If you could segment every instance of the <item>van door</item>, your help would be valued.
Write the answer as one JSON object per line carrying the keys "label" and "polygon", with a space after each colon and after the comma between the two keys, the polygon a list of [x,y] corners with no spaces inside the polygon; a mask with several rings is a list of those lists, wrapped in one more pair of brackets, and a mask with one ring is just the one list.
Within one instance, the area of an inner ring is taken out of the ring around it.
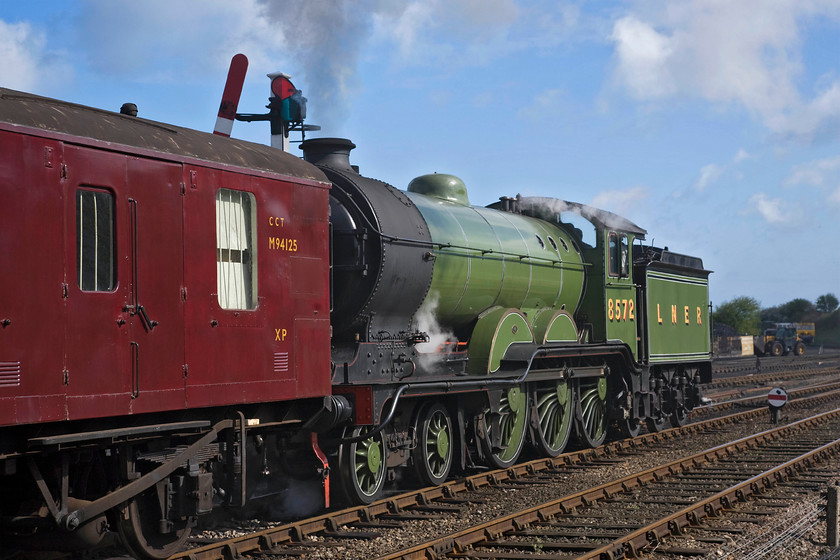
{"label": "van door", "polygon": [[127,181],[126,190],[128,206],[129,266],[131,274],[131,288],[129,310],[131,366],[133,371],[133,386],[132,413],[182,409],[185,405],[185,362],[184,283],[182,167],[177,164],[132,157],[127,159]]}
{"label": "van door", "polygon": [[65,215],[65,280],[66,289],[65,355],[64,366],[67,400],[67,417],[71,419],[124,414],[129,408],[134,386],[130,364],[130,329],[125,308],[130,293],[129,256],[127,235],[120,234],[119,228],[127,225],[128,207],[126,197],[126,160],[124,156],[90,148],[65,145],[66,178],[64,193]]}
{"label": "van door", "polygon": [[179,165],[116,154],[91,148],[66,146],[67,175],[65,201],[68,217],[66,250],[67,318],[65,363],[69,418],[97,417],[182,408],[184,403],[183,238],[183,216]]}

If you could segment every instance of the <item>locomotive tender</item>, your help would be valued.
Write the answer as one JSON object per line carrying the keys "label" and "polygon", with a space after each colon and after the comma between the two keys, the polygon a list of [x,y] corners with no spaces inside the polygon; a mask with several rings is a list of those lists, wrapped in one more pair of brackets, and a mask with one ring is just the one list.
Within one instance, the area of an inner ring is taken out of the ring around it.
{"label": "locomotive tender", "polygon": [[[451,473],[482,464],[501,468],[516,462],[527,444],[541,456],[558,456],[574,434],[584,446],[600,446],[611,428],[625,435],[682,424],[699,399],[699,384],[711,380],[707,272],[700,259],[641,244],[646,231],[614,214],[554,199],[510,197],[486,208],[470,206],[464,182],[448,174],[418,176],[405,191],[359,174],[350,162],[351,141],[323,138],[303,142],[304,160],[272,148],[0,88],[0,342],[0,532],[17,546],[91,547],[113,530],[136,557],[163,558],[179,550],[199,516],[221,507],[236,510],[266,495],[292,515],[329,505],[338,487],[347,503],[366,503],[381,497],[386,486],[409,479],[441,485]],[[592,228],[586,242],[577,224]]]}

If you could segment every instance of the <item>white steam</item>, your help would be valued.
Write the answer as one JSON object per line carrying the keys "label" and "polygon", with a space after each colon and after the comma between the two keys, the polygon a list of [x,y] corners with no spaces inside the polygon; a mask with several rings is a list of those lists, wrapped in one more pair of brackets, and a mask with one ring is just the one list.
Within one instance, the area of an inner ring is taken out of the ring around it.
{"label": "white steam", "polygon": [[422,354],[430,355],[437,354],[443,346],[449,343],[457,342],[457,339],[452,331],[444,327],[438,322],[437,313],[439,298],[439,293],[430,293],[415,315],[413,323],[418,331],[426,333],[429,337],[429,342],[416,345],[416,349]]}
{"label": "white steam", "polygon": [[524,212],[542,219],[556,223],[560,215],[565,212],[577,214],[594,223],[597,222],[607,228],[623,231],[644,231],[636,225],[625,218],[611,212],[590,206],[549,197],[521,197],[519,201],[519,206]]}
{"label": "white steam", "polygon": [[560,199],[549,197],[519,197],[519,204],[521,209],[529,214],[542,219],[556,223],[560,215],[564,212],[574,211],[572,204]]}

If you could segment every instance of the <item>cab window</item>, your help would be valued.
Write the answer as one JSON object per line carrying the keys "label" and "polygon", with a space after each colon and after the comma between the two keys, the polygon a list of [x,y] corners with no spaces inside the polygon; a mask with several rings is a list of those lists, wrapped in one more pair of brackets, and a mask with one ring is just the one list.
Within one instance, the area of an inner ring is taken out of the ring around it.
{"label": "cab window", "polygon": [[629,277],[629,252],[628,239],[626,235],[613,232],[609,232],[609,275],[612,277]]}

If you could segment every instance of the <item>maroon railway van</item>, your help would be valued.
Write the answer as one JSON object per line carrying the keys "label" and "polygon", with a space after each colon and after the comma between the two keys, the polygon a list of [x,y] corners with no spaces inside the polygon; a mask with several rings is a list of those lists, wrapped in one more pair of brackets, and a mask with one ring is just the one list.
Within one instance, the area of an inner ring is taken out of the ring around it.
{"label": "maroon railway van", "polygon": [[329,255],[329,184],[318,170],[295,157],[271,148],[0,89],[0,364],[0,426],[20,425],[319,397],[330,394]]}

